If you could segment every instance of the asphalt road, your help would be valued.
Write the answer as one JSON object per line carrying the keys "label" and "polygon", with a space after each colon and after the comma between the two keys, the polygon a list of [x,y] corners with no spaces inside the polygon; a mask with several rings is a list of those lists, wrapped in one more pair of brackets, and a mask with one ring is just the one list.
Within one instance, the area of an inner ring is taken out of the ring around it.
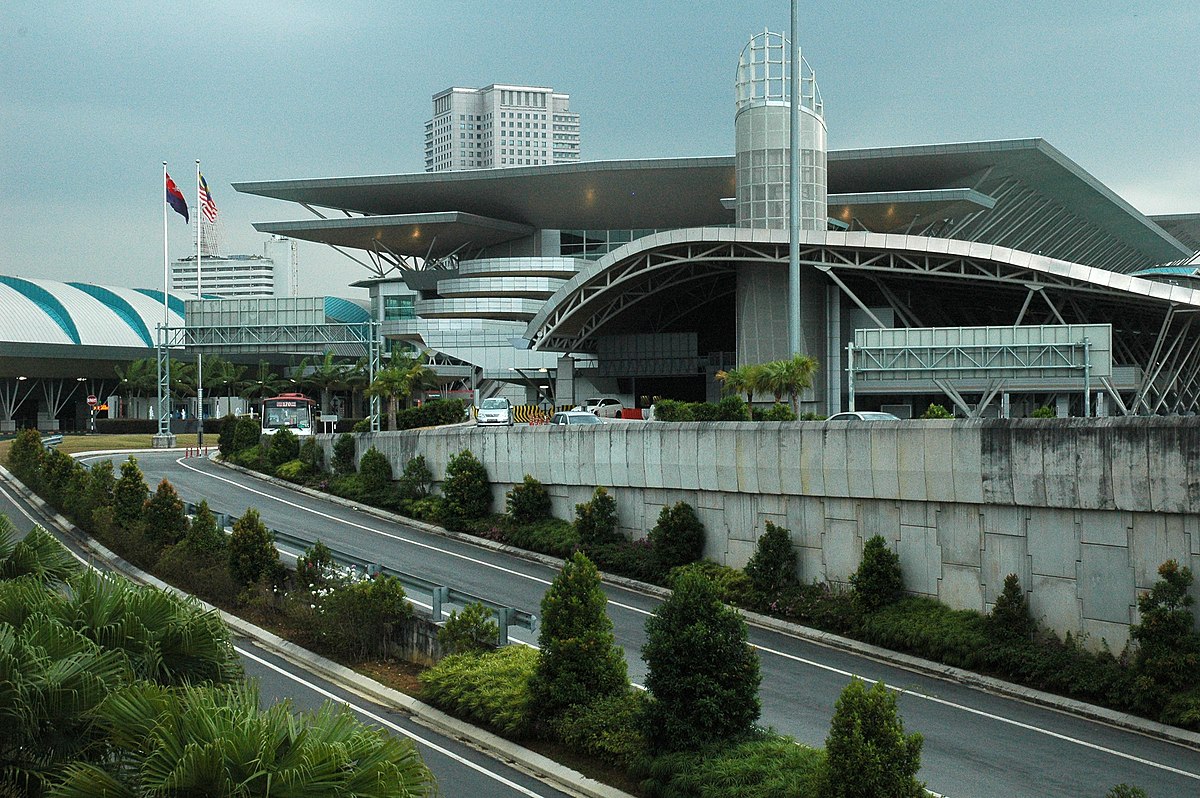
{"label": "asphalt road", "polygon": [[[289,698],[297,710],[314,710],[327,700],[348,705],[363,722],[415,742],[423,760],[436,777],[440,796],[447,798],[474,798],[496,796],[503,798],[566,798],[569,794],[554,788],[538,778],[496,759],[460,740],[448,737],[418,723],[409,715],[347,690],[307,671],[245,639],[235,639],[235,647],[242,659],[247,676],[259,682],[260,702],[264,707]],[[35,524],[49,526],[40,510],[22,499],[6,483],[0,483],[0,513],[9,517],[22,538]],[[78,545],[68,537],[67,546],[86,559]]]}
{"label": "asphalt road", "polygon": [[[1104,795],[1111,786],[1122,782],[1141,786],[1153,797],[1200,795],[1200,751],[901,668],[785,634],[751,626],[751,642],[761,651],[763,724],[811,745],[823,745],[836,699],[852,675],[884,682],[900,692],[899,705],[907,729],[925,735],[921,776],[936,793],[952,796],[1034,795],[1067,798]],[[151,488],[165,476],[188,501],[206,498],[213,509],[239,515],[249,506],[257,507],[267,525],[412,573],[535,613],[555,570],[544,565],[397,524],[250,477],[202,459],[181,459],[178,453],[142,453],[138,460]],[[659,600],[621,587],[605,585],[616,639],[624,647],[634,683],[644,679],[645,669],[639,653],[644,640],[643,625]]]}

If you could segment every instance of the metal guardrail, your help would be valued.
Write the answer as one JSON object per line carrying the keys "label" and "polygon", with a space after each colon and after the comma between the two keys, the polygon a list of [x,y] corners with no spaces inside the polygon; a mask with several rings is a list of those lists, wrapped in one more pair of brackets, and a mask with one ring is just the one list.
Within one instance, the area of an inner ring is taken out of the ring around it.
{"label": "metal guardrail", "polygon": [[[432,615],[434,622],[440,622],[444,604],[454,604],[462,606],[469,604],[480,604],[491,610],[496,617],[498,626],[498,645],[503,646],[509,643],[509,627],[516,627],[535,632],[539,626],[537,616],[526,611],[497,604],[482,597],[411,574],[404,572],[331,548],[333,560],[342,566],[350,566],[363,569],[368,575],[383,574],[397,578],[408,592],[414,590],[431,595]],[[312,546],[313,542],[290,533],[272,529],[270,532],[276,543],[304,551]],[[218,526],[225,529],[235,518],[223,513],[214,512]],[[184,501],[185,512],[194,516],[198,504]]]}
{"label": "metal guardrail", "polygon": [[53,447],[63,443],[63,434],[53,434],[51,435],[41,437],[41,443],[45,449],[49,450]]}

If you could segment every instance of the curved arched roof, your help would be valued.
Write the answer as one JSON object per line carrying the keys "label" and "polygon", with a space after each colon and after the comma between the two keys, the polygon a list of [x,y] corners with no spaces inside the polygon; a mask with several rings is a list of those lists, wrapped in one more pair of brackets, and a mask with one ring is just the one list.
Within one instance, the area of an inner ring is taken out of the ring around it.
{"label": "curved arched roof", "polygon": [[[154,346],[154,329],[164,321],[162,290],[126,288],[0,275],[0,342],[15,342],[23,344],[69,344],[95,346],[149,348]],[[182,324],[184,294],[169,294],[168,323],[173,326]]]}

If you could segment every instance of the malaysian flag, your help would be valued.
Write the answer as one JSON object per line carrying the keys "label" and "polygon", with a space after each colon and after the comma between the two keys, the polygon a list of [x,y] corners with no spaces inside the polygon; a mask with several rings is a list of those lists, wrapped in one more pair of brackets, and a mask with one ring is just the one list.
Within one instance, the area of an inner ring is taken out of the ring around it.
{"label": "malaysian flag", "polygon": [[199,174],[199,191],[201,212],[205,219],[210,223],[215,223],[218,215],[217,207],[207,186],[207,184],[202,174]]}

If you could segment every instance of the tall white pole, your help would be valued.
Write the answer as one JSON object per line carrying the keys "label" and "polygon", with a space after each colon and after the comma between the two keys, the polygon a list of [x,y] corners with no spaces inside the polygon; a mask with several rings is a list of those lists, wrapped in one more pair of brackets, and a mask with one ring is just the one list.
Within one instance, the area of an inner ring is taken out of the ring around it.
{"label": "tall white pole", "polygon": [[167,292],[169,288],[169,262],[167,236],[167,204],[165,194],[168,177],[167,170],[167,164],[164,160],[163,165],[163,172],[162,191],[164,192],[162,204],[163,216],[163,241],[164,263],[164,284],[163,307],[164,315],[163,324],[165,328],[169,323]]}
{"label": "tall white pole", "polygon": [[[201,282],[202,266],[202,260],[201,241],[203,220],[204,216],[201,193],[201,183],[200,160],[196,159],[197,211],[197,247],[196,270],[196,290],[198,302],[202,297],[202,286]],[[202,361],[202,354],[197,351],[197,388],[198,412],[197,443],[199,448],[204,445],[204,403]]]}
{"label": "tall white pole", "polygon": [[789,177],[789,243],[788,332],[789,356],[799,353],[801,346],[799,236],[800,220],[800,180],[799,137],[801,90],[801,59],[798,41],[799,27],[798,0],[791,0],[791,39],[789,51],[790,69],[790,94]]}

